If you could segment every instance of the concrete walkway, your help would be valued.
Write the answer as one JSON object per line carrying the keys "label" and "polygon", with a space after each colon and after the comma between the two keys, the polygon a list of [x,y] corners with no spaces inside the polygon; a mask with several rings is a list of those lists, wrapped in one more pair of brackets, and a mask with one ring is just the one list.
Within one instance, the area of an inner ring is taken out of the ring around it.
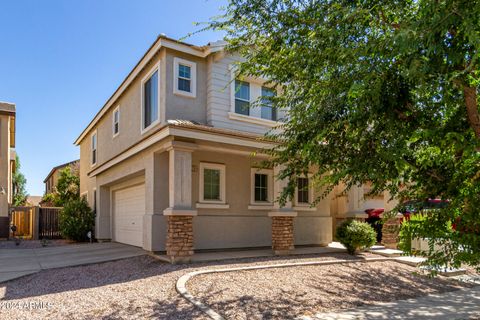
{"label": "concrete walkway", "polygon": [[62,246],[31,249],[0,249],[0,282],[6,281],[37,272],[41,270],[48,269],[104,262],[143,255],[147,253],[139,248],[117,243],[94,243],[92,244],[79,244]]}
{"label": "concrete walkway", "polygon": [[[192,263],[238,259],[271,257],[275,256],[271,249],[251,249],[249,250],[230,250],[206,252],[195,252],[191,259]],[[346,252],[346,250],[339,242],[331,242],[328,246],[320,247],[297,247],[288,255],[303,255],[318,254],[339,253]],[[158,259],[166,262],[170,262],[170,258],[165,255],[155,255]]]}
{"label": "concrete walkway", "polygon": [[304,320],[351,320],[356,319],[360,320],[367,319],[377,320],[384,319],[396,319],[409,320],[407,319],[456,320],[474,318],[480,318],[480,286],[439,294],[430,295],[414,299],[403,300],[387,303],[380,303],[375,305],[359,307],[353,310],[342,311],[327,313],[319,313],[312,317],[304,317],[298,318]]}

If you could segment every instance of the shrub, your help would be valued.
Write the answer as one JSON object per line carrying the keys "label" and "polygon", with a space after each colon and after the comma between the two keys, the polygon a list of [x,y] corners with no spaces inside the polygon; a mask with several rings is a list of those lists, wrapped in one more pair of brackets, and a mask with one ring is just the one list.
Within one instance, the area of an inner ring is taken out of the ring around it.
{"label": "shrub", "polygon": [[345,246],[349,254],[354,254],[358,249],[362,249],[367,248],[373,246],[376,242],[376,233],[374,229],[367,223],[354,220],[347,220],[338,227],[336,231],[336,236],[337,240]]}
{"label": "shrub", "polygon": [[416,238],[421,237],[420,233],[422,224],[426,222],[426,215],[419,213],[421,214],[411,214],[409,219],[403,221],[400,228],[399,237],[399,241],[398,248],[408,254],[413,254],[411,245],[412,239]]}
{"label": "shrub", "polygon": [[78,241],[84,241],[88,240],[87,235],[88,232],[93,230],[95,217],[85,198],[73,200],[66,203],[60,214],[60,230],[63,236],[68,239]]}

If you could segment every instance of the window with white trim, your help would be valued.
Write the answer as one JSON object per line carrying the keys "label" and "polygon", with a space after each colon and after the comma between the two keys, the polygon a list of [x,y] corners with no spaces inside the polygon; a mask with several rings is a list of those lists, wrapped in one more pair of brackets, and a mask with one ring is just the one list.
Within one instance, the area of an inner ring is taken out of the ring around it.
{"label": "window with white trim", "polygon": [[142,82],[142,129],[144,130],[150,127],[159,122],[159,70],[157,65],[147,76]]}
{"label": "window with white trim", "polygon": [[97,162],[97,142],[98,144],[97,138],[97,134],[96,132],[92,134],[91,139],[91,164],[92,166],[96,164]]}
{"label": "window with white trim", "polygon": [[113,112],[112,121],[113,119],[112,129],[113,133],[113,137],[118,136],[120,127],[119,129],[120,114],[119,107],[117,107]]}
{"label": "window with white trim", "polygon": [[277,110],[272,106],[272,102],[270,99],[275,96],[275,93],[273,89],[262,86],[261,91],[262,98],[261,107],[261,118],[264,119],[275,121],[277,121]]}
{"label": "window with white trim", "polygon": [[296,200],[297,204],[300,205],[309,205],[312,200],[311,197],[311,189],[309,179],[308,177],[298,177],[297,179]]}
{"label": "window with white trim", "polygon": [[249,115],[250,113],[250,83],[244,81],[236,80],[235,81],[235,113],[245,115]]}
{"label": "window with white trim", "polygon": [[265,169],[251,168],[251,204],[272,204],[273,200],[273,170]]}
{"label": "window with white trim", "polygon": [[205,203],[225,203],[225,165],[221,164],[205,163],[200,163],[200,188],[199,201]]}
{"label": "window with white trim", "polygon": [[175,57],[174,60],[174,93],[176,94],[194,98],[196,95],[196,63],[183,59]]}

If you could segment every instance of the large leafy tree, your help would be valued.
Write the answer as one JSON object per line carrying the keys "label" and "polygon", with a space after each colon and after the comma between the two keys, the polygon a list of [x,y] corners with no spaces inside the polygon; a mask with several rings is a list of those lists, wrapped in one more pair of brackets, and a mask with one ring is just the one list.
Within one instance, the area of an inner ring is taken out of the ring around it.
{"label": "large leafy tree", "polygon": [[[249,75],[267,78],[283,93],[271,100],[277,108],[289,108],[290,112],[282,133],[271,135],[280,145],[272,151],[272,163],[285,165],[278,178],[294,177],[313,165],[320,169],[313,179],[329,193],[338,184],[347,188],[370,181],[375,194],[386,190],[399,199],[441,198],[450,200],[447,208],[431,212],[415,230],[414,236],[428,237],[444,246],[444,251],[430,252],[431,263],[459,265],[464,262],[478,266],[480,261],[480,122],[478,105],[480,34],[480,1],[415,0],[405,1],[303,0],[230,0],[224,16],[216,18],[208,27],[225,30],[229,49],[242,55],[247,59],[238,65],[239,75]],[[280,201],[293,194],[296,180],[291,180]]]}
{"label": "large leafy tree", "polygon": [[12,202],[13,206],[23,206],[26,204],[28,195],[26,191],[26,185],[27,181],[23,173],[20,171],[21,167],[20,161],[18,155],[16,155],[15,165],[15,169],[12,176]]}

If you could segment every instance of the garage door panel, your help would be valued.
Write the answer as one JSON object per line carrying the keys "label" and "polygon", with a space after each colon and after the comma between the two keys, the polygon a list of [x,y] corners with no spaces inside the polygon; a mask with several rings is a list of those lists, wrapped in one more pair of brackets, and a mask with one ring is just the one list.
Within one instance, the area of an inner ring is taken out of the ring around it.
{"label": "garage door panel", "polygon": [[143,218],[145,211],[145,185],[138,185],[120,190],[114,192],[114,229],[115,241],[141,247],[143,242]]}

